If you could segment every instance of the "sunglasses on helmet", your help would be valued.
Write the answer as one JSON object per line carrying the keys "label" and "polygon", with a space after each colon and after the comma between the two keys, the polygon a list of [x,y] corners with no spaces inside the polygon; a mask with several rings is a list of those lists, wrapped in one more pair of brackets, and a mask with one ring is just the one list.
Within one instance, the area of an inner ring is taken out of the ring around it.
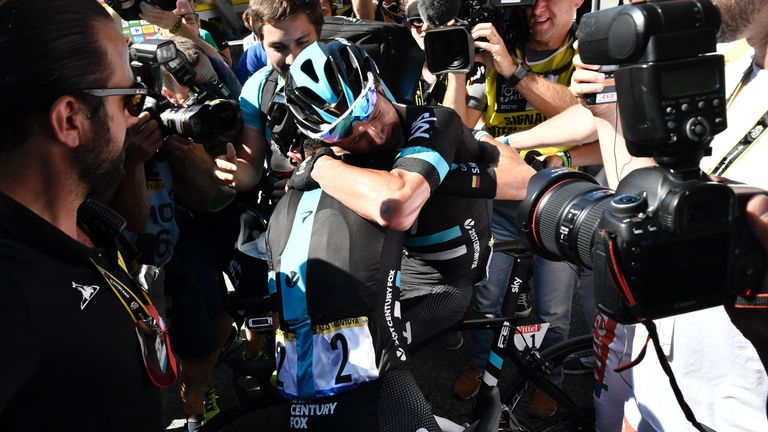
{"label": "sunglasses on helmet", "polygon": [[136,81],[131,88],[94,89],[83,90],[80,92],[98,97],[119,96],[123,96],[124,101],[124,105],[129,114],[136,117],[140,114],[144,106],[144,103],[148,93],[146,86]]}

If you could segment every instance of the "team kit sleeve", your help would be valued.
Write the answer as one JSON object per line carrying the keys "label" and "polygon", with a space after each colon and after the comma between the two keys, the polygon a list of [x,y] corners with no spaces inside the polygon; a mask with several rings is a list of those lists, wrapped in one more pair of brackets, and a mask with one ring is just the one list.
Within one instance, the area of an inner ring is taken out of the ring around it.
{"label": "team kit sleeve", "polygon": [[395,158],[394,168],[416,173],[422,175],[427,181],[433,193],[441,183],[448,172],[457,154],[457,150],[462,144],[464,135],[462,121],[453,110],[437,107],[412,107],[417,109],[412,109],[407,112],[405,124],[411,130],[406,130],[407,141]]}

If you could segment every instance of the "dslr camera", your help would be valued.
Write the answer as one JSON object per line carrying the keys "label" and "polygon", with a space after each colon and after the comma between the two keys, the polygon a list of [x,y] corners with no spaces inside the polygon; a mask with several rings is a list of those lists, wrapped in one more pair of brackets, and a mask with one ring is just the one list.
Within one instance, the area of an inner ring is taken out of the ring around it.
{"label": "dslr camera", "polygon": [[[231,141],[237,137],[241,129],[242,123],[238,101],[230,99],[230,90],[217,79],[199,85],[196,80],[196,72],[184,53],[178,49],[172,40],[151,39],[132,45],[130,49],[131,66],[137,78],[149,88],[149,96],[144,108],[161,123],[164,136],[176,134],[189,138],[209,148]],[[178,83],[188,87],[193,95],[183,106],[175,106],[162,95],[162,78],[159,67],[164,67]]]}
{"label": "dslr camera", "polygon": [[765,274],[766,252],[749,230],[745,215],[746,202],[763,189],[717,181],[698,169],[701,158],[710,154],[712,137],[726,128],[723,56],[714,54],[720,19],[719,11],[710,0],[675,0],[662,2],[622,6],[584,15],[577,35],[583,61],[594,64],[618,64],[615,75],[621,119],[629,154],[654,158],[658,166],[635,170],[622,179],[615,191],[602,187],[587,174],[563,168],[540,171],[530,181],[527,194],[519,209],[518,219],[534,251],[549,259],[564,260],[594,270],[595,295],[599,310],[621,323],[635,323],[734,302],[737,296],[749,296],[759,291]]}
{"label": "dslr camera", "polygon": [[154,6],[167,11],[173,11],[176,7],[176,0],[139,0],[135,0],[132,5],[123,9],[121,0],[105,0],[106,4],[116,12],[123,20],[127,21],[140,20],[140,6],[141,1],[145,1]]}
{"label": "dslr camera", "polygon": [[[436,75],[452,72],[457,73],[467,73],[473,68],[475,55],[482,50],[475,50],[471,30],[477,23],[491,22],[508,45],[512,45],[529,33],[524,9],[512,6],[533,6],[536,0],[471,0],[462,3],[457,17],[458,21],[457,26],[436,28],[427,31],[424,37],[425,59],[429,71]],[[449,9],[450,0],[419,0],[427,3],[437,10]]]}

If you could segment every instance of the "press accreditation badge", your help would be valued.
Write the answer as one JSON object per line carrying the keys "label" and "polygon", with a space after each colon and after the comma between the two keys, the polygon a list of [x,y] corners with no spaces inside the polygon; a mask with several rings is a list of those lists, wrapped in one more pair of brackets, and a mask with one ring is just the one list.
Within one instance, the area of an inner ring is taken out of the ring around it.
{"label": "press accreditation badge", "polygon": [[177,367],[175,359],[171,350],[168,332],[165,324],[154,306],[150,304],[145,307],[150,316],[147,320],[136,322],[136,333],[140,343],[144,364],[150,378],[155,385],[162,388],[171,386],[176,382],[177,374]]}

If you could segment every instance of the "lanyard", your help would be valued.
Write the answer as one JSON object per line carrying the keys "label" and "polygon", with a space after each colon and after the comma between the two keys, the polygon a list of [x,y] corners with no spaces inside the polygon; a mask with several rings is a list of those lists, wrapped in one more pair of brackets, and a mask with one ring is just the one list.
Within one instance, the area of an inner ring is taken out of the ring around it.
{"label": "lanyard", "polygon": [[146,306],[151,303],[146,293],[142,292],[143,296],[143,300],[133,292],[133,290],[124,284],[108,271],[99,265],[91,258],[90,260],[114,292],[124,307],[135,321],[141,321],[146,322],[152,318]]}
{"label": "lanyard", "polygon": [[[763,136],[765,131],[768,126],[768,110],[756,122],[752,128],[732,147],[709,174],[716,176],[721,176],[749,149],[752,144]],[[753,67],[751,63],[745,71],[741,79],[734,90],[728,98],[726,105],[726,110],[730,108],[737,96],[749,80],[752,74]]]}

